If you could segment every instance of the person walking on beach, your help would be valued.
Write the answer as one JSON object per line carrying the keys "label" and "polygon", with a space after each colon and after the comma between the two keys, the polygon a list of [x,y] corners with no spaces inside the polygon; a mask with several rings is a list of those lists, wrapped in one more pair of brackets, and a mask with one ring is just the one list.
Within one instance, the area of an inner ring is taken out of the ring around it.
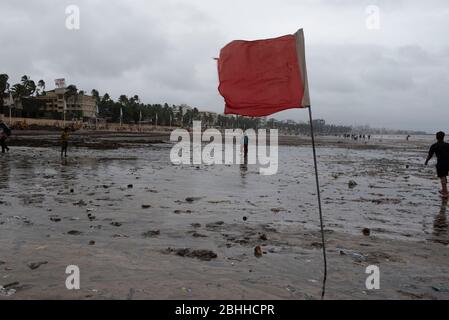
{"label": "person walking on beach", "polygon": [[62,133],[61,138],[61,158],[63,157],[63,153],[65,157],[67,157],[67,153],[68,143],[69,136],[68,127],[65,127]]}
{"label": "person walking on beach", "polygon": [[5,151],[8,151],[9,153],[9,148],[6,144],[6,140],[10,134],[11,133],[9,128],[0,120],[0,144],[2,151],[0,152],[5,153]]}
{"label": "person walking on beach", "polygon": [[243,140],[244,148],[244,155],[245,163],[248,157],[248,147],[249,139],[246,133],[245,132]]}
{"label": "person walking on beach", "polygon": [[442,190],[440,190],[440,193],[443,198],[448,198],[449,196],[447,185],[447,178],[449,171],[449,143],[444,142],[445,133],[441,131],[436,134],[437,142],[431,146],[429,151],[428,156],[425,162],[426,166],[435,153],[437,157],[437,165],[436,163],[437,174],[440,179]]}

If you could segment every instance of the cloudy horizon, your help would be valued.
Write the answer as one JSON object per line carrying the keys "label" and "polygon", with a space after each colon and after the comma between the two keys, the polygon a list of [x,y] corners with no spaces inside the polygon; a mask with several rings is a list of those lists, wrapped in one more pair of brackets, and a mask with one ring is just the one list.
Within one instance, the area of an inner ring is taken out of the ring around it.
{"label": "cloudy horizon", "polygon": [[[361,125],[382,128],[422,130],[430,133],[440,130],[449,130],[445,120],[449,118],[449,44],[444,31],[449,29],[449,6],[443,0],[419,1],[362,1],[350,0],[328,1],[320,0],[248,1],[158,0],[154,1],[84,0],[60,1],[45,0],[37,1],[7,0],[0,3],[1,72],[9,75],[11,85],[20,81],[21,75],[29,75],[35,82],[44,78],[48,90],[54,87],[53,79],[62,77],[87,93],[96,88],[102,95],[107,92],[115,99],[121,94],[138,95],[144,103],[187,104],[206,111],[223,112],[225,103],[217,91],[218,81],[215,58],[219,56],[220,49],[234,39],[254,40],[280,36],[304,28],[305,33],[310,92],[315,118],[321,118],[332,124]],[[77,5],[80,10],[80,30],[66,29],[67,5]],[[379,29],[372,30],[365,25],[369,14],[365,11],[370,4],[379,7]],[[294,109],[273,115],[278,119],[307,120],[307,112]]]}

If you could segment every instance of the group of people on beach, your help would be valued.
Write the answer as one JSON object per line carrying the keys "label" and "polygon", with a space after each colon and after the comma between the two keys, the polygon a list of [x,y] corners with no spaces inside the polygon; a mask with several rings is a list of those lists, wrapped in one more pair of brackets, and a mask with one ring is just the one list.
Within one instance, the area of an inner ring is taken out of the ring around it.
{"label": "group of people on beach", "polygon": [[[437,175],[440,179],[441,186],[440,195],[444,198],[449,198],[449,194],[447,186],[447,177],[449,173],[449,143],[444,142],[445,133],[441,131],[436,133],[436,138],[437,142],[430,147],[425,163],[426,166],[435,154],[437,158],[437,162],[436,167]],[[7,139],[11,134],[11,129],[0,119],[0,145],[2,150],[1,153],[9,152],[9,148],[6,143]],[[69,128],[65,127],[63,130],[60,138],[61,142],[61,157],[67,157],[67,153],[69,138]],[[248,137],[245,135],[243,139],[244,155],[245,160],[248,158]],[[348,134],[345,138],[357,139],[357,137]],[[365,135],[360,135],[360,138],[365,138]],[[366,137],[370,140],[370,134]]]}
{"label": "group of people on beach", "polygon": [[345,134],[342,136],[346,139],[351,139],[355,141],[360,140],[369,140],[371,139],[371,135],[369,133],[368,135],[362,134]]}
{"label": "group of people on beach", "polygon": [[[8,138],[11,134],[11,130],[0,118],[0,140],[1,152],[4,153],[9,152],[10,149],[7,145],[7,140]],[[67,153],[69,137],[69,128],[65,127],[63,130],[60,138],[61,142],[61,157],[67,157]]]}

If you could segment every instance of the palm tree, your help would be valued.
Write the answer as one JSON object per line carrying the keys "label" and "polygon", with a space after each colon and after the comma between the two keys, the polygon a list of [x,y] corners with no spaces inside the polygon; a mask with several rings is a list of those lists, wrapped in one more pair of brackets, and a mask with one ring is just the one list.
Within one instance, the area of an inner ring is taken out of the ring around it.
{"label": "palm tree", "polygon": [[30,79],[30,77],[26,75],[23,75],[21,79],[21,83],[25,88],[26,92],[26,96],[30,96],[34,94],[36,90],[36,85],[34,81]]}
{"label": "palm tree", "polygon": [[102,98],[102,102],[109,102],[111,101],[110,96],[108,93],[105,93]]}
{"label": "palm tree", "polygon": [[37,95],[45,95],[45,81],[41,79],[41,80],[38,81],[38,85],[37,86],[38,88]]}
{"label": "palm tree", "polygon": [[129,100],[126,95],[120,95],[119,99],[118,100],[119,103],[123,105],[121,106],[126,106],[129,102]]}
{"label": "palm tree", "polygon": [[97,101],[98,104],[100,102],[100,98],[98,90],[94,89],[92,89],[91,92],[92,97]]}

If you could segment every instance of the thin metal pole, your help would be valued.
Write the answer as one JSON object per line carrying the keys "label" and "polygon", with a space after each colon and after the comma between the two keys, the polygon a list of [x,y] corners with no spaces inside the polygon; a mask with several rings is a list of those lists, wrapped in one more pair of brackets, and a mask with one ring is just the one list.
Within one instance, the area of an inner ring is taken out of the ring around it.
{"label": "thin metal pole", "polygon": [[324,265],[324,271],[322,291],[321,299],[323,299],[325,294],[325,288],[327,276],[327,262],[325,242],[323,220],[321,203],[320,190],[318,174],[318,169],[317,164],[316,153],[314,135],[312,120],[312,115],[311,106],[308,107],[309,111],[310,127],[312,143],[314,163],[316,182],[317,194],[319,213],[320,221],[320,225],[322,241],[322,246]]}

